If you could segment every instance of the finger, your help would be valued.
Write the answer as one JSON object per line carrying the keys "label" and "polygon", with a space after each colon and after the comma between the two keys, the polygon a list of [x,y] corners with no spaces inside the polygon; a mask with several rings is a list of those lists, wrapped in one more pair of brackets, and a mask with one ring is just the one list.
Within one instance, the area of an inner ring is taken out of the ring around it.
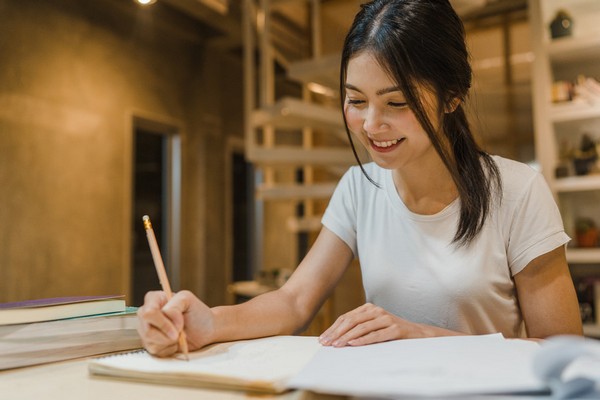
{"label": "finger", "polygon": [[167,303],[168,299],[164,291],[150,291],[145,294],[144,298],[144,302],[143,306],[149,308],[156,308],[160,309]]}
{"label": "finger", "polygon": [[333,325],[324,332],[319,338],[321,345],[331,345],[343,335],[358,324],[359,324],[371,319],[370,313],[368,305],[364,305],[343,315],[336,319]]}
{"label": "finger", "polygon": [[171,320],[178,331],[179,332],[184,329],[184,314],[188,313],[191,307],[191,303],[194,301],[195,297],[188,291],[180,291],[173,296],[162,308],[162,312]]}
{"label": "finger", "polygon": [[398,339],[393,326],[389,326],[382,329],[371,331],[366,334],[355,339],[348,341],[347,345],[352,346],[359,346],[377,343]]}
{"label": "finger", "polygon": [[175,346],[173,341],[167,337],[163,333],[159,331],[155,328],[148,324],[140,324],[139,330],[142,343],[143,347],[151,354],[155,355],[162,354],[170,348]]}
{"label": "finger", "polygon": [[165,345],[157,343],[149,343],[145,348],[149,353],[155,356],[160,357],[166,357],[171,356],[176,353],[177,353],[178,349],[177,343]]}
{"label": "finger", "polygon": [[140,321],[140,334],[146,336],[149,334],[157,334],[152,330],[154,329],[164,335],[165,339],[176,340],[178,336],[178,331],[171,320],[161,309],[149,304],[150,305],[145,305],[139,308],[137,314]]}
{"label": "finger", "polygon": [[[370,334],[381,330],[385,328],[390,325],[385,321],[385,318],[375,318],[358,324],[344,334],[331,344],[335,347],[342,347],[347,345],[354,341],[355,341]],[[359,340],[358,344],[351,344],[354,345],[358,345],[361,343]]]}

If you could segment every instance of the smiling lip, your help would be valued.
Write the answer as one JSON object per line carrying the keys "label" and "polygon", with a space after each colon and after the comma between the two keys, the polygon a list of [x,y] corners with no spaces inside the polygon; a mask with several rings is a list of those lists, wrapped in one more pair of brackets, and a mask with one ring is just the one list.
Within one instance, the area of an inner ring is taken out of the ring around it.
{"label": "smiling lip", "polygon": [[406,138],[400,138],[402,139],[397,139],[385,141],[375,141],[371,139],[369,139],[370,145],[371,143],[371,148],[378,152],[384,153],[385,152],[389,152],[393,150],[399,146],[404,140]]}

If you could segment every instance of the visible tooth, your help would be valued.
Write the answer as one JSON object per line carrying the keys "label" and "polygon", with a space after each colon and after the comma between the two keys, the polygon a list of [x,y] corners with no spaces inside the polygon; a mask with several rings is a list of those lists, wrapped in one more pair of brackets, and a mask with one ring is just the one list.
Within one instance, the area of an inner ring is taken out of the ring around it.
{"label": "visible tooth", "polygon": [[373,141],[374,144],[379,147],[386,148],[396,144],[401,140],[398,139],[392,139],[394,140],[387,141],[383,141],[381,142],[377,141]]}

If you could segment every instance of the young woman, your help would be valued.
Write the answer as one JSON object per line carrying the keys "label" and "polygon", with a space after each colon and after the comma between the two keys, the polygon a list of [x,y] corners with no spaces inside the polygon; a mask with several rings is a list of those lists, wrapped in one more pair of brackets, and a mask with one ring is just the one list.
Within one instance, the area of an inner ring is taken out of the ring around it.
{"label": "young woman", "polygon": [[341,100],[350,141],[356,140],[368,150],[373,162],[351,168],[340,181],[323,218],[323,228],[313,246],[287,283],[281,288],[240,305],[209,308],[190,292],[181,291],[167,303],[164,292],[149,292],[138,314],[141,322],[139,331],[147,351],[163,357],[176,352],[179,332],[185,330],[190,351],[214,342],[302,332],[327,298],[354,257],[360,260],[367,303],[342,316],[320,336],[321,344],[335,346],[360,345],[397,339],[501,332],[507,337],[543,338],[557,334],[581,334],[582,329],[576,296],[565,258],[565,244],[569,241],[553,198],[541,175],[523,164],[486,154],[475,143],[462,106],[471,85],[471,74],[462,23],[447,0],[375,0],[361,7],[350,29],[343,48],[341,70]]}

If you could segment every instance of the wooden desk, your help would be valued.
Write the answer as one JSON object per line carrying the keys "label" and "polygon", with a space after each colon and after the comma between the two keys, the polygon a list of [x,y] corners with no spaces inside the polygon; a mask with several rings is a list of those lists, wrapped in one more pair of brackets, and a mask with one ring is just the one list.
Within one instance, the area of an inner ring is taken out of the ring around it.
{"label": "wooden desk", "polygon": [[[279,396],[246,394],[242,392],[211,390],[173,386],[156,385],[94,377],[88,375],[86,359],[76,360],[10,370],[0,371],[0,400],[164,400],[301,400],[369,400],[362,398],[316,394],[300,391],[290,392]],[[461,398],[471,400],[550,400],[551,396],[531,396],[491,395],[489,396],[466,396]],[[452,396],[449,400],[457,398]]]}
{"label": "wooden desk", "polygon": [[342,400],[346,397],[320,395],[298,391],[291,392],[277,396],[247,394],[242,392],[211,390],[173,386],[155,385],[88,376],[87,359],[76,360],[10,370],[0,371],[0,399],[13,400],[145,400],[222,400],[256,399],[287,400]]}

